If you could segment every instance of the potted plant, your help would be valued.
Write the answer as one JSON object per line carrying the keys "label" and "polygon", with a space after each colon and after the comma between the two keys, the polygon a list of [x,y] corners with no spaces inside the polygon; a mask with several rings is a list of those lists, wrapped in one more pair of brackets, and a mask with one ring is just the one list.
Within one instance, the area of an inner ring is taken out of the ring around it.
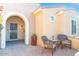
{"label": "potted plant", "polygon": [[37,37],[36,33],[33,33],[31,37],[31,45],[37,45]]}
{"label": "potted plant", "polygon": [[1,30],[3,29],[2,20],[2,16],[0,14],[0,40],[1,38]]}
{"label": "potted plant", "polygon": [[3,28],[3,25],[1,23],[0,26],[0,32]]}

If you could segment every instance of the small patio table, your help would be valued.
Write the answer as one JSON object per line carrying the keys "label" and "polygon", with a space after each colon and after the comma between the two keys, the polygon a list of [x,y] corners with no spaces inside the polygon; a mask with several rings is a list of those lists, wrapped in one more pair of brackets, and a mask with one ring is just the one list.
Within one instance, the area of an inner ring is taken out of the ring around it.
{"label": "small patio table", "polygon": [[51,40],[50,41],[54,44],[56,44],[56,48],[59,47],[60,43],[60,41],[55,39]]}
{"label": "small patio table", "polygon": [[56,50],[59,45],[58,46],[59,40],[48,40],[54,45],[52,51],[52,57],[53,55],[53,50],[55,50],[56,52]]}

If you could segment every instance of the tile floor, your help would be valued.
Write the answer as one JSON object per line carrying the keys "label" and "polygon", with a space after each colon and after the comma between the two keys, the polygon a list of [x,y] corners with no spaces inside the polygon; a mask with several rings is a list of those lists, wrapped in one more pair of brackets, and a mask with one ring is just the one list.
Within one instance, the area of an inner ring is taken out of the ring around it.
{"label": "tile floor", "polygon": [[[0,56],[51,56],[52,54],[51,55],[51,50],[47,49],[43,49],[42,47],[37,46],[25,45],[23,42],[19,41],[15,41],[13,42],[7,42],[7,47],[4,49],[0,49]],[[58,48],[56,51],[55,50],[53,55],[56,56],[74,56],[74,54],[79,50],[74,49],[64,48],[65,49]]]}

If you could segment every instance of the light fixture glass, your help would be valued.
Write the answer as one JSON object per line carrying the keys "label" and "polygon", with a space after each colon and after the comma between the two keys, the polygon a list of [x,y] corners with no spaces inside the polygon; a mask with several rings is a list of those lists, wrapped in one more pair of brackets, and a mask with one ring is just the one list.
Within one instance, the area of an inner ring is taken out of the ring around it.
{"label": "light fixture glass", "polygon": [[54,22],[55,18],[55,16],[53,15],[51,16],[50,17],[50,22]]}

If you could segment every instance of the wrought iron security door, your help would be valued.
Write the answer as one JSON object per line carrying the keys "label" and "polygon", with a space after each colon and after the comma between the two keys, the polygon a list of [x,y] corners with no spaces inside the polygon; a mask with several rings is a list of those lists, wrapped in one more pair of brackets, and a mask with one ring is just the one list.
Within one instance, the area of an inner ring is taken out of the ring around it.
{"label": "wrought iron security door", "polygon": [[16,39],[17,39],[17,31],[18,33],[17,28],[17,24],[15,23],[10,23],[10,39],[13,39],[11,40]]}

